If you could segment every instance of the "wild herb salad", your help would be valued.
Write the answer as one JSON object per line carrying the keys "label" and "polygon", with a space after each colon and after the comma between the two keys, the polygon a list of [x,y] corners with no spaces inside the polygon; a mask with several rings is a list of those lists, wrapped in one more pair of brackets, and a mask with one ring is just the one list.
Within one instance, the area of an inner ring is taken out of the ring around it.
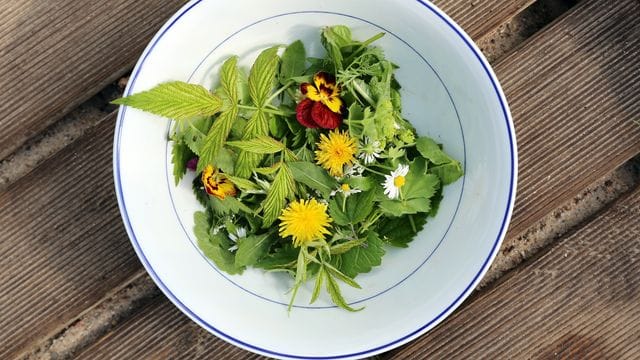
{"label": "wild herb salad", "polygon": [[196,236],[201,250],[220,269],[230,274],[240,274],[248,267],[289,273],[293,277],[290,307],[300,286],[309,280],[315,283],[310,302],[315,302],[324,287],[335,304],[349,311],[355,311],[342,296],[340,283],[360,289],[354,277],[380,265],[387,246],[407,247],[431,215],[435,216],[443,194],[442,187],[455,181],[463,175],[460,162],[448,156],[434,140],[417,134],[410,122],[402,117],[400,86],[394,76],[397,66],[385,58],[383,50],[372,45],[383,33],[364,41],[353,40],[349,27],[335,26],[323,28],[319,34],[327,56],[320,58],[307,57],[303,42],[297,41],[285,47],[275,46],[261,52],[247,74],[237,65],[238,57],[229,57],[221,67],[219,82],[212,91],[201,86],[177,81],[160,84],[151,90],[120,99],[115,102],[176,120],[171,133],[173,171],[177,185],[188,170],[198,174],[193,182],[194,193],[205,209],[194,214]]}

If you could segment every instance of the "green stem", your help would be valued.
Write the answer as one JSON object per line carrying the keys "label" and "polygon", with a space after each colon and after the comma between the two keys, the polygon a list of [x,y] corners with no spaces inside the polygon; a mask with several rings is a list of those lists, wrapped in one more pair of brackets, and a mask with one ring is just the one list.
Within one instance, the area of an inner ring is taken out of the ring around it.
{"label": "green stem", "polygon": [[289,82],[284,85],[284,86],[280,88],[269,97],[266,101],[267,104],[272,102],[274,99],[288,88],[296,82],[293,81],[289,81]]}
{"label": "green stem", "polygon": [[364,169],[375,174],[377,174],[383,176],[387,176],[387,174],[382,173],[378,171],[371,169],[367,167],[364,167]]}

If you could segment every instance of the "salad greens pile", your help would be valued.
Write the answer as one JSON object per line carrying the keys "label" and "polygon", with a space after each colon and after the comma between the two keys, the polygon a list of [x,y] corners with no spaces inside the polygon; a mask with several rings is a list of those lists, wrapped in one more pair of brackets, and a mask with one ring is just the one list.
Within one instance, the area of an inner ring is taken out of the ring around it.
{"label": "salad greens pile", "polygon": [[240,274],[249,267],[289,273],[293,279],[290,309],[300,285],[314,280],[310,303],[315,302],[324,287],[335,304],[349,311],[355,311],[343,296],[339,284],[360,288],[354,278],[381,264],[387,246],[407,247],[429,218],[436,215],[443,194],[442,189],[463,175],[460,162],[447,155],[434,140],[417,134],[410,122],[402,117],[401,88],[393,73],[398,67],[386,58],[381,48],[372,45],[383,33],[363,41],[354,40],[347,26],[334,26],[321,29],[321,42],[327,53],[323,58],[307,57],[303,42],[297,41],[285,47],[275,45],[261,52],[247,73],[239,67],[237,57],[227,58],[220,70],[219,82],[212,91],[201,86],[177,81],[161,84],[150,90],[119,99],[115,103],[133,107],[175,120],[171,133],[173,171],[177,185],[188,170],[197,172],[192,191],[205,209],[194,214],[194,232],[201,250],[220,269],[230,274]]}

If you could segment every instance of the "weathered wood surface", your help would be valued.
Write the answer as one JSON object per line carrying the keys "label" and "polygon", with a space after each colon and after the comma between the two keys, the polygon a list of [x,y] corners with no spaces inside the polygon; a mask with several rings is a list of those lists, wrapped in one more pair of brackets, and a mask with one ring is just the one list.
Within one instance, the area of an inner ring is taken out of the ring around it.
{"label": "weathered wood surface", "polygon": [[[0,71],[0,86],[3,90],[0,96],[0,126],[3,130],[0,134],[0,159],[4,158],[28,139],[41,131],[123,74],[131,68],[150,39],[157,30],[186,0],[155,1],[151,0],[113,0],[108,2],[81,0],[35,1],[5,1],[0,1]],[[441,0],[436,2],[466,29],[475,38],[482,36],[527,5],[533,0],[515,0],[507,2],[496,0],[469,1],[465,0]]]}
{"label": "weathered wood surface", "polygon": [[[586,1],[497,66],[511,104],[519,135],[521,159],[520,203],[513,220],[516,225],[510,236],[515,236],[517,230],[525,228],[578,192],[605,173],[613,170],[623,161],[640,152],[640,133],[631,121],[640,117],[640,109],[635,105],[640,99],[640,93],[632,82],[639,74],[628,69],[638,69],[637,39],[624,38],[624,32],[636,33],[633,16],[638,6],[636,2],[628,0],[608,4],[603,1]],[[83,353],[88,358],[113,351],[124,357],[164,351],[166,343],[175,344],[192,358],[205,359],[211,354],[200,350],[211,348],[232,358],[253,356],[242,350],[221,344],[219,340],[198,328],[165,301],[151,304],[143,310],[144,316],[132,318]],[[437,345],[446,341],[445,335],[432,343],[430,333],[397,354],[395,358],[420,358],[424,342]],[[557,288],[547,285],[547,278],[530,287],[530,291],[549,296],[548,302],[554,299],[550,291]],[[510,348],[510,344],[479,331],[489,329],[477,325],[476,337],[496,341],[496,349]],[[556,276],[574,276],[569,271],[580,272],[580,257],[576,256],[570,268],[556,272]],[[434,332],[458,331],[460,323],[448,320]],[[522,311],[517,302],[502,302],[496,311]],[[133,342],[124,340],[133,336],[137,339],[153,338],[155,333],[163,333],[158,341]],[[459,338],[457,343],[447,343],[449,347],[464,349],[469,338]],[[473,303],[469,307],[475,311],[468,319],[475,319],[484,308]],[[526,329],[519,333],[522,342],[539,340],[524,335]],[[573,315],[582,309],[576,307],[567,312]],[[457,316],[464,316],[470,310],[462,309]],[[571,43],[567,39],[557,44],[571,33]],[[479,350],[468,354],[488,354]],[[155,318],[165,318],[162,323],[155,322]],[[555,328],[562,329],[561,323],[554,323]],[[586,285],[583,291],[594,290]],[[544,308],[558,312],[563,309]],[[582,285],[575,284],[572,292]],[[640,324],[637,320],[633,323],[637,328]]]}
{"label": "weathered wood surface", "polygon": [[0,87],[2,91],[0,106],[0,129],[0,159],[4,158],[23,143],[126,72],[131,68],[145,46],[156,31],[186,0],[155,1],[151,0],[115,0],[107,1],[67,0],[47,1],[0,1]]}
{"label": "weathered wood surface", "polygon": [[[5,255],[0,262],[0,358],[12,358],[39,340],[57,332],[132,275],[142,270],[128,242],[121,223],[113,190],[111,167],[112,130],[115,117],[112,115],[79,140],[48,160],[34,171],[0,193],[0,248]],[[105,5],[64,1],[60,3],[0,2],[0,12],[6,20],[0,27],[0,62],[0,83],[5,90],[0,108],[4,114],[0,121],[0,158],[38,131],[130,67],[153,32],[182,2],[178,1],[158,3],[118,0]],[[464,27],[466,20],[477,22],[478,11],[496,7],[497,1],[483,1],[473,6],[463,6],[464,0],[442,2],[451,7]],[[487,12],[493,17],[514,15],[501,10]],[[508,5],[505,9],[517,10],[522,5]]]}
{"label": "weathered wood surface", "polygon": [[447,322],[424,337],[394,352],[385,358],[402,359],[428,359],[475,358],[481,354],[489,358],[572,359],[639,359],[640,353],[640,188],[579,230],[567,237],[542,256],[508,276],[505,280],[471,300],[463,311],[456,312]]}

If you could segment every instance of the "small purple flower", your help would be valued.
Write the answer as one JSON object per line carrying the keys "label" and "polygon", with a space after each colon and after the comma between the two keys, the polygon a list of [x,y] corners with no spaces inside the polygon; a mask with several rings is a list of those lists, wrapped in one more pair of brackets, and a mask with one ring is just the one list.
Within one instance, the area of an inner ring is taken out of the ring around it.
{"label": "small purple flower", "polygon": [[192,171],[196,171],[198,163],[199,158],[197,157],[193,157],[187,162],[186,167],[188,169]]}

